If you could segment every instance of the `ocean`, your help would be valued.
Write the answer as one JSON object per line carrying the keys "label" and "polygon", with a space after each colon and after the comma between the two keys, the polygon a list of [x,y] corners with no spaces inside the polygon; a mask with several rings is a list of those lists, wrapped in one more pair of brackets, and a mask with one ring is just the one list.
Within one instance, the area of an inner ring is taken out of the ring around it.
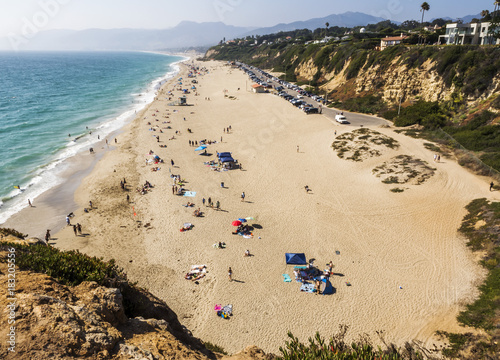
{"label": "ocean", "polygon": [[183,61],[182,57],[155,53],[129,52],[24,52],[17,53],[0,52],[0,224],[28,205],[28,199],[33,199],[47,190],[62,183],[64,179],[60,175],[67,168],[70,158],[94,145],[132,120],[136,113],[152,101],[159,86],[178,72],[177,62]]}

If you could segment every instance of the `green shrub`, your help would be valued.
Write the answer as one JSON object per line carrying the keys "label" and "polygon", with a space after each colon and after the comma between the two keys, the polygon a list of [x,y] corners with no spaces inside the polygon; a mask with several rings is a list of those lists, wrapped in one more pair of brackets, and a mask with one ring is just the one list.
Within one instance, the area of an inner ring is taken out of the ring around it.
{"label": "green shrub", "polygon": [[14,229],[8,228],[0,228],[0,234],[6,235],[4,236],[11,235],[17,237],[21,239],[24,239],[28,237],[28,234],[23,234],[18,231]]}
{"label": "green shrub", "polygon": [[124,276],[115,264],[114,259],[106,262],[96,257],[91,257],[76,251],[61,251],[54,247],[42,245],[34,245],[30,246],[15,244],[1,244],[0,249],[16,248],[16,264],[22,270],[28,270],[40,273],[44,273],[54,278],[63,284],[73,286],[77,285],[84,281],[94,281],[101,285],[106,285],[107,281]]}
{"label": "green shrub", "polygon": [[348,327],[342,326],[340,332],[332,337],[328,341],[324,339],[317,332],[313,338],[309,338],[307,344],[303,344],[290,332],[288,333],[289,341],[286,341],[285,347],[280,347],[281,359],[286,360],[314,360],[318,359],[347,360],[362,360],[385,359],[389,360],[406,359],[410,359],[417,360],[426,358],[408,342],[401,349],[392,344],[383,349],[379,347],[377,348],[366,338],[353,342],[349,345],[343,340]]}
{"label": "green shrub", "polygon": [[207,350],[225,355],[228,355],[228,353],[220,346],[213,344],[210,342],[204,342],[203,344]]}

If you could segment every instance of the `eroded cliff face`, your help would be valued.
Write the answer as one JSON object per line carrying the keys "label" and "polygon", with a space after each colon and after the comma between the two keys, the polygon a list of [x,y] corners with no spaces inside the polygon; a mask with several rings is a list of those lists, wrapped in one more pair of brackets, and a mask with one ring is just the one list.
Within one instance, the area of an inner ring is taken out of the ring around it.
{"label": "eroded cliff face", "polygon": [[[452,94],[461,92],[453,85],[447,86],[441,77],[434,68],[434,63],[428,59],[424,64],[417,68],[411,68],[400,64],[400,58],[396,57],[389,66],[383,68],[377,64],[366,69],[362,68],[354,79],[347,80],[345,75],[351,61],[346,62],[342,70],[336,74],[334,72],[323,74],[321,79],[325,83],[320,87],[322,94],[325,90],[329,93],[334,92],[340,95],[344,92],[348,96],[362,96],[370,94],[377,94],[390,104],[396,104],[400,101],[405,102],[418,100],[431,101],[444,101],[452,99]],[[500,73],[493,80],[492,85],[484,92],[471,95],[465,99],[470,106],[487,99],[492,95],[500,91]],[[311,58],[298,66],[295,73],[298,79],[305,81],[311,81],[318,70]]]}

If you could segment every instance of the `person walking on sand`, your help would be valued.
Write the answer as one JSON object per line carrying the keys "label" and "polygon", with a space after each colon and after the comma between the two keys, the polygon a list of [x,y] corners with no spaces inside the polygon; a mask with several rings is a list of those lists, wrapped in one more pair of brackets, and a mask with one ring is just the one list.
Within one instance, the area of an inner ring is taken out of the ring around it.
{"label": "person walking on sand", "polygon": [[76,237],[77,235],[77,226],[75,225],[73,225],[73,230]]}
{"label": "person walking on sand", "polygon": [[299,146],[297,144],[297,153],[299,153]]}
{"label": "person walking on sand", "polygon": [[69,216],[66,216],[66,222],[69,227],[71,225]]}
{"label": "person walking on sand", "polygon": [[232,281],[232,278],[233,272],[230,266],[228,270],[228,275],[229,281]]}
{"label": "person walking on sand", "polygon": [[48,228],[45,235],[45,241],[48,243],[50,239],[51,236],[50,231]]}
{"label": "person walking on sand", "polygon": [[28,201],[29,207],[32,207],[32,204],[29,198]]}
{"label": "person walking on sand", "polygon": [[244,202],[245,198],[245,194],[246,193],[242,192],[241,197],[241,201]]}
{"label": "person walking on sand", "polygon": [[205,202],[206,202],[205,198],[203,198],[202,201],[203,206],[205,206]]}
{"label": "person walking on sand", "polygon": [[492,191],[494,186],[493,180],[491,183],[490,181],[490,186],[489,191]]}
{"label": "person walking on sand", "polygon": [[82,235],[82,227],[80,223],[77,223],[77,230],[79,235]]}
{"label": "person walking on sand", "polygon": [[89,208],[92,209],[93,208],[93,204],[92,201],[89,201]]}
{"label": "person walking on sand", "polygon": [[218,211],[220,208],[220,202],[221,201],[217,200],[216,205],[216,210]]}
{"label": "person walking on sand", "polygon": [[208,200],[208,206],[211,206],[212,202],[211,197],[209,197]]}

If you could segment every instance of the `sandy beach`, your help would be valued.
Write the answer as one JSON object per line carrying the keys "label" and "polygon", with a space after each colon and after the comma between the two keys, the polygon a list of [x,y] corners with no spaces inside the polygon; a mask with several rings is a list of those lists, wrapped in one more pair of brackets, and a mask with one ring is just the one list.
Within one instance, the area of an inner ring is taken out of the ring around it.
{"label": "sandy beach", "polygon": [[[385,340],[399,344],[415,338],[428,346],[437,343],[433,335],[436,330],[461,331],[455,319],[462,306],[476,296],[475,288],[482,279],[482,271],[457,231],[466,212],[464,208],[471,200],[484,197],[498,200],[499,192],[489,192],[488,180],[472,174],[451,159],[434,162],[432,152],[423,146],[424,141],[399,134],[389,127],[364,127],[396,140],[398,148],[377,147],[380,156],[368,156],[362,161],[352,161],[339,157],[331,147],[336,138],[360,128],[336,123],[324,115],[307,115],[273,94],[255,94],[249,91],[251,83],[243,72],[218,62],[195,62],[196,66],[207,68],[209,72],[196,76],[198,97],[192,92],[186,96],[189,106],[169,106],[167,91],[179,88],[176,78],[183,77],[183,88],[191,88],[191,80],[186,77],[191,60],[181,65],[181,73],[162,87],[157,99],[118,135],[114,150],[108,151],[85,178],[76,191],[74,199],[79,208],[71,222],[82,224],[84,236],[75,236],[70,226],[54,234],[51,243],[61,249],[77,249],[90,255],[116,260],[130,278],[165,301],[194,336],[221,346],[231,354],[253,344],[276,354],[290,331],[304,341],[318,331],[325,337],[336,333],[340,324],[349,325],[348,338],[355,338],[366,333],[377,342],[376,331],[383,331]],[[335,270],[330,279],[334,289],[333,295],[320,296],[299,291],[300,284],[294,280],[293,267],[285,264],[286,252],[303,252],[322,271],[331,260]],[[421,184],[398,184],[403,192],[390,192],[397,185],[384,183],[371,170],[399,155],[408,155],[426,162],[434,173]],[[242,164],[242,168],[218,172],[203,163],[216,158],[216,153],[227,151]],[[7,224],[22,231],[42,216],[43,208],[28,209]],[[252,217],[253,239],[232,234],[234,219]],[[194,197],[172,195],[172,174],[180,175],[188,191],[197,192]],[[207,265],[207,275],[196,282],[184,279],[191,265]],[[232,304],[234,312],[229,321],[215,315],[215,304]],[[206,150],[213,156],[201,156],[189,142],[203,139],[214,141]],[[220,201],[220,210],[203,206],[202,198]],[[144,195],[137,191],[148,180],[154,187]],[[146,164],[157,154],[165,163]],[[192,230],[180,232],[183,223],[193,223]],[[226,249],[215,249],[212,244],[226,242]],[[203,217],[193,217],[193,211],[201,207]],[[282,274],[289,274],[293,281],[284,283]],[[233,269],[233,282],[228,279],[228,267]],[[94,208],[84,213],[91,200]],[[126,178],[126,191],[119,185]],[[194,203],[195,207],[183,207],[188,202]],[[174,100],[182,94],[174,90]],[[242,256],[248,248],[252,256]]]}

